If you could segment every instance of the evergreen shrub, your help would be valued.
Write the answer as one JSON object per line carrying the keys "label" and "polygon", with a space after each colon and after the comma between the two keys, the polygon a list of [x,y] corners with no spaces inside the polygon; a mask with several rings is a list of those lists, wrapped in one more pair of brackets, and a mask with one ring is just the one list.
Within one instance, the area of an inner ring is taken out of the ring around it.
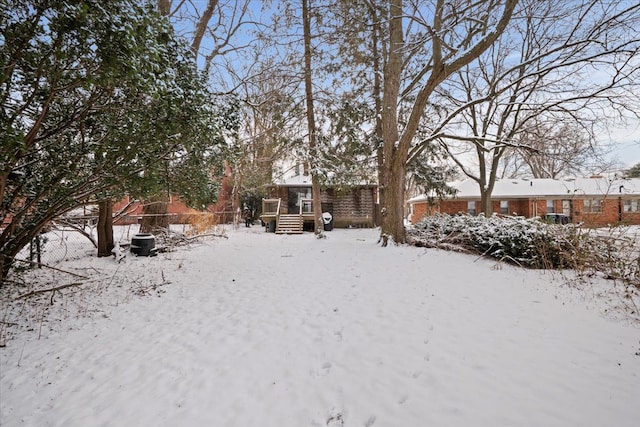
{"label": "evergreen shrub", "polygon": [[584,233],[581,228],[571,225],[562,225],[548,224],[536,219],[520,217],[454,215],[439,214],[426,217],[413,228],[408,231],[409,240],[413,245],[457,249],[488,256],[519,265],[539,269],[578,268],[586,258],[594,257],[599,258],[604,244],[602,240],[588,233]]}

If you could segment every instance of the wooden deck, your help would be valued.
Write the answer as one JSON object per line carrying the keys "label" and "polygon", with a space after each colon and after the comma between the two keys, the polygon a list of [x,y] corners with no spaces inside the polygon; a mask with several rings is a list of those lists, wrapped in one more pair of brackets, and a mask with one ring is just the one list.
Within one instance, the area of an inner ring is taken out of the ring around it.
{"label": "wooden deck", "polygon": [[266,230],[274,232],[277,234],[299,234],[303,233],[305,222],[314,222],[314,216],[308,200],[304,200],[299,212],[295,213],[283,213],[281,207],[281,199],[263,199],[263,213],[260,217],[266,226]]}

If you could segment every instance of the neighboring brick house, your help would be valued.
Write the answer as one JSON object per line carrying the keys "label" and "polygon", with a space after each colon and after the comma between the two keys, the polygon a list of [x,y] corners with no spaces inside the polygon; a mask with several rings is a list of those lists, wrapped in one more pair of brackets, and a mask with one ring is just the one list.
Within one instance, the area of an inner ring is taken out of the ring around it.
{"label": "neighboring brick house", "polygon": [[[231,223],[234,219],[234,212],[232,200],[233,183],[232,170],[228,163],[225,163],[225,171],[218,193],[217,202],[208,206],[203,211],[188,207],[181,199],[179,195],[171,195],[167,209],[167,214],[170,218],[170,223],[175,224],[181,224],[190,222],[190,216],[206,213],[214,215],[216,223]],[[139,223],[143,214],[143,202],[133,199],[129,195],[114,203],[113,212],[117,214],[123,211],[121,215],[117,216],[114,223],[117,225],[125,225]]]}
{"label": "neighboring brick house", "polygon": [[[170,217],[169,222],[173,224],[182,224],[190,222],[190,216],[204,213],[215,214],[217,223],[227,223],[233,221],[233,211],[230,207],[226,209],[221,208],[217,205],[209,205],[205,211],[199,211],[188,206],[177,196],[172,196],[167,207],[167,215]],[[123,215],[117,216],[114,221],[114,225],[125,225],[139,223],[143,215],[143,202],[136,200],[132,200],[130,196],[126,196],[113,204],[113,213],[118,213],[124,210]]]}
{"label": "neighboring brick house", "polygon": [[[550,213],[564,214],[574,223],[582,223],[589,226],[605,226],[613,224],[640,225],[640,178],[621,179],[617,178],[592,177],[584,178],[556,180],[552,179],[505,179],[496,181],[492,195],[493,212],[498,214],[531,217],[541,216]],[[456,196],[429,203],[427,196],[418,196],[409,200],[410,220],[415,224],[426,215],[437,212],[451,214],[464,213],[477,216],[481,211],[480,194],[477,182],[467,179],[450,185],[458,190]]]}

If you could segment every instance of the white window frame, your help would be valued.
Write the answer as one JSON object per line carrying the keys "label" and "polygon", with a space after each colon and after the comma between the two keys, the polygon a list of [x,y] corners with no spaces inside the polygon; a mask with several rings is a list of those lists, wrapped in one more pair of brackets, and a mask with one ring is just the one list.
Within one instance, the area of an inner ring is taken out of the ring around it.
{"label": "white window frame", "polygon": [[501,200],[500,203],[500,213],[504,215],[509,215],[509,201],[507,200]]}
{"label": "white window frame", "polygon": [[626,213],[630,213],[639,212],[640,210],[640,204],[638,199],[625,199],[624,202],[624,207],[623,211]]}
{"label": "white window frame", "polygon": [[603,200],[594,198],[592,199],[585,199],[584,202],[584,212],[587,213],[602,213],[603,211]]}
{"label": "white window frame", "polygon": [[547,199],[546,202],[546,213],[555,213],[555,201],[552,199]]}
{"label": "white window frame", "polygon": [[468,201],[467,204],[467,212],[469,215],[476,216],[477,214],[476,201]]}

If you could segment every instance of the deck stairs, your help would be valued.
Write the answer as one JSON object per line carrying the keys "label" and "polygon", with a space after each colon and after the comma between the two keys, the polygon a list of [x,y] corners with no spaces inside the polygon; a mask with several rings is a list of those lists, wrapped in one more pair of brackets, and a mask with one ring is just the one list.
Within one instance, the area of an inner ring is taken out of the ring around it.
{"label": "deck stairs", "polygon": [[280,214],[278,218],[277,224],[275,232],[278,234],[299,234],[303,233],[303,219],[301,214]]}

